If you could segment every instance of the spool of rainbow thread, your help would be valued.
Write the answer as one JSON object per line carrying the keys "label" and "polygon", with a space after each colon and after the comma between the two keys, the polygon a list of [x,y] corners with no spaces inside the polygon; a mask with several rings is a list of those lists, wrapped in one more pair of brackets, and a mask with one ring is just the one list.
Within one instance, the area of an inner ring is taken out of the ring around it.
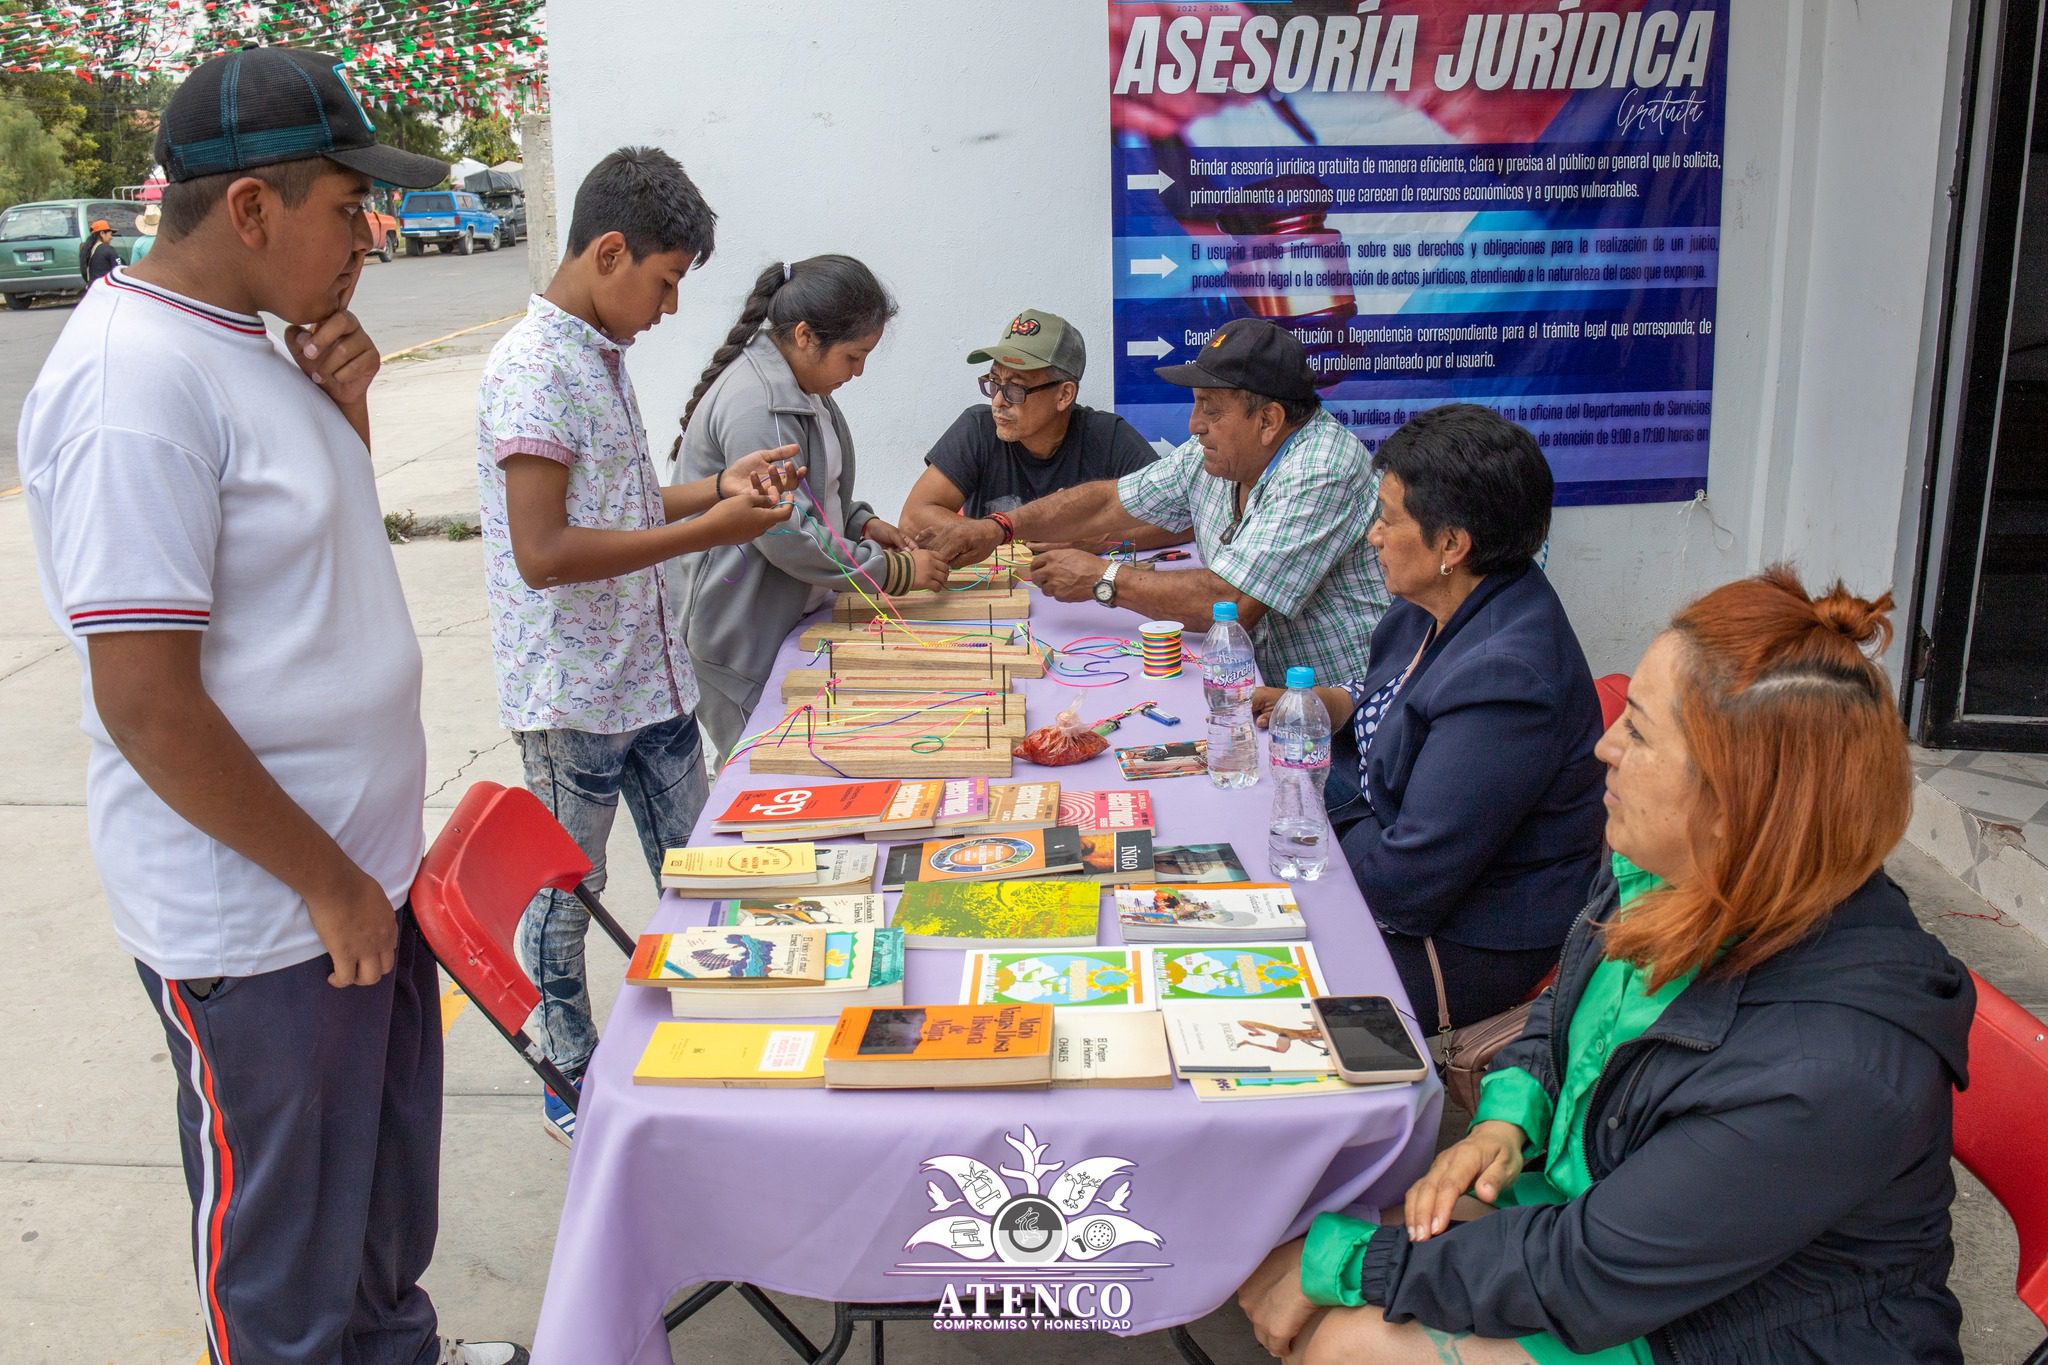
{"label": "spool of rainbow thread", "polygon": [[1143,624],[1140,629],[1142,670],[1145,677],[1166,678],[1178,676],[1182,670],[1183,652],[1183,629],[1181,623],[1166,621],[1152,621]]}

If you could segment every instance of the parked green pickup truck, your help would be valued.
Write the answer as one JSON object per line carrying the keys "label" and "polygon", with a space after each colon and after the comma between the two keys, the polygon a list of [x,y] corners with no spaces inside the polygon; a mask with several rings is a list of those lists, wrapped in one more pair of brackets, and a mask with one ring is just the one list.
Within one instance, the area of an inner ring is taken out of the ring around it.
{"label": "parked green pickup truck", "polygon": [[484,207],[475,194],[458,190],[413,191],[404,198],[399,211],[400,231],[408,256],[421,256],[428,245],[436,245],[444,253],[471,254],[478,246],[493,251],[501,238],[499,218]]}

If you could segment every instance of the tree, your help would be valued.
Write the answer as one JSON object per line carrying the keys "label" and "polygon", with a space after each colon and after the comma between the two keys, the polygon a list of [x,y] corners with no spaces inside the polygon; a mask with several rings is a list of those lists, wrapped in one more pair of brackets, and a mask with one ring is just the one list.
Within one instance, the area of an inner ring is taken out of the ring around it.
{"label": "tree", "polygon": [[520,153],[513,136],[510,121],[501,115],[467,117],[462,123],[456,137],[456,151],[489,167],[518,157]]}
{"label": "tree", "polygon": [[12,97],[0,94],[0,209],[22,202],[71,196],[74,188],[63,141],[43,126],[41,121]]}
{"label": "tree", "polygon": [[89,128],[104,92],[69,72],[38,71],[0,74],[0,96],[34,116],[44,130],[56,139],[68,167],[71,193],[94,193],[107,169],[99,141]]}
{"label": "tree", "polygon": [[177,84],[165,75],[142,77],[108,78],[104,83],[101,111],[94,120],[94,136],[100,147],[105,170],[88,192],[109,195],[118,187],[142,183],[155,165],[155,140],[163,110]]}
{"label": "tree", "polygon": [[447,145],[445,130],[429,116],[417,111],[387,106],[373,106],[371,110],[372,121],[376,124],[378,140],[392,146],[445,161],[451,161],[456,158]]}

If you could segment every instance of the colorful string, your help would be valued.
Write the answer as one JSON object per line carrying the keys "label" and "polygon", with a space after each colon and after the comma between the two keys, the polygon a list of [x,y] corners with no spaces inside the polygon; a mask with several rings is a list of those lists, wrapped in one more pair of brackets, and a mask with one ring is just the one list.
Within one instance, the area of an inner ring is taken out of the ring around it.
{"label": "colorful string", "polygon": [[[960,701],[999,696],[995,690],[976,691],[939,691],[914,695],[907,701],[919,701],[936,696],[939,700],[878,721],[848,725],[832,717],[833,735],[821,741],[816,735],[815,722],[821,711],[816,702],[802,704],[792,709],[774,725],[756,735],[744,739],[733,749],[729,762],[764,747],[779,747],[794,738],[796,723],[808,719],[803,740],[811,757],[839,777],[852,778],[817,750],[851,742],[864,732],[882,729],[909,721],[930,711],[941,710]],[[949,740],[977,716],[990,716],[995,708],[987,705],[962,709],[958,720],[945,733],[920,735],[909,744],[911,752],[930,753],[942,751]],[[897,708],[868,706],[849,709],[834,707],[838,715],[859,717]],[[827,688],[837,684],[836,678],[828,680]]]}
{"label": "colorful string", "polygon": [[[1114,658],[1138,656],[1141,647],[1138,642],[1122,637],[1096,635],[1081,637],[1065,645],[1050,647],[1047,656],[1047,676],[1066,686],[1085,689],[1117,685],[1130,680],[1134,675],[1130,672],[1106,667]],[[1084,661],[1078,669],[1061,663],[1062,656],[1076,656]]]}

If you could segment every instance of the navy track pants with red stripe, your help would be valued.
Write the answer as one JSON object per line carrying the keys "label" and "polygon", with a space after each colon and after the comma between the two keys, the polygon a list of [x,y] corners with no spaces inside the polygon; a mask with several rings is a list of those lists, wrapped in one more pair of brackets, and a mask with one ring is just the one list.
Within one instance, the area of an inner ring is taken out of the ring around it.
{"label": "navy track pants with red stripe", "polygon": [[418,1365],[437,1357],[436,1310],[417,1282],[431,1260],[437,1227],[443,1060],[434,960],[407,911],[401,910],[395,969],[374,987],[334,988],[327,956],[261,975],[222,979],[205,998],[136,964],[163,1022],[179,1084],[178,1115],[184,1166],[193,1205],[193,1251],[213,1365],[338,1362],[342,1365]]}

